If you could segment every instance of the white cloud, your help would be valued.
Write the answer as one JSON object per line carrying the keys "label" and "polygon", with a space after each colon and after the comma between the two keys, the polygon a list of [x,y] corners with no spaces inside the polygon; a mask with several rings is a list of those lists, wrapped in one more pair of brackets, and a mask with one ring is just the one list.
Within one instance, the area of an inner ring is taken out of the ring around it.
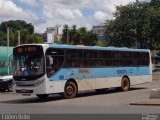
{"label": "white cloud", "polygon": [[[95,25],[101,23],[102,23],[107,19],[112,19],[113,17],[113,13],[116,9],[115,6],[120,5],[125,5],[131,2],[136,1],[134,0],[40,0],[42,1],[43,9],[43,14],[47,17],[48,21],[53,21],[53,27],[57,22],[57,24],[61,23],[64,24],[68,24],[70,25],[75,24],[78,26],[85,26],[90,27],[94,24]],[[81,10],[86,8],[90,8],[94,10],[95,12],[89,16],[85,16],[83,15]]]}
{"label": "white cloud", "polygon": [[73,20],[79,18],[83,16],[81,12],[78,10],[73,10],[62,8],[56,8],[53,12],[52,10],[52,14],[46,14],[48,18],[60,18],[68,20]]}
{"label": "white cloud", "polygon": [[90,0],[40,0],[43,4],[45,7],[46,5],[50,7],[53,6],[51,7],[55,6],[53,7],[67,8],[65,7],[70,8],[80,8],[86,6],[90,3]]}
{"label": "white cloud", "polygon": [[39,2],[36,0],[18,0],[23,3],[24,3],[33,7],[38,7],[39,6]]}
{"label": "white cloud", "polygon": [[13,1],[6,0],[0,0],[0,15],[2,19],[2,17],[5,18],[14,17],[15,15],[21,13],[22,11],[22,9],[16,6],[17,5],[12,2]]}
{"label": "white cloud", "polygon": [[21,20],[25,20],[27,22],[31,23],[35,25],[38,25],[45,22],[45,20],[41,18],[40,18],[34,13],[30,10],[25,10],[22,8],[16,5],[13,1],[14,0],[0,0],[0,22],[4,21],[13,20],[17,20],[17,19]]}
{"label": "white cloud", "polygon": [[[76,6],[77,2],[77,1],[80,1],[78,0],[66,0],[68,1],[62,0],[41,0],[43,1],[42,5],[43,3],[43,12],[45,16],[49,19],[58,19],[60,18],[67,21],[69,20],[73,20],[83,17],[83,16],[79,8],[74,6]],[[84,2],[79,3],[82,4],[84,4]]]}
{"label": "white cloud", "polygon": [[96,11],[94,15],[93,15],[95,19],[101,22],[106,19],[107,19],[107,14],[105,14],[105,13],[100,11]]}
{"label": "white cloud", "polygon": [[[40,32],[44,32],[47,26],[48,27],[53,26],[56,24],[62,24],[62,25],[66,24],[71,25],[75,24],[79,27],[85,26],[86,27],[91,28],[93,24],[94,25],[105,22],[106,19],[112,19],[113,17],[113,13],[116,9],[116,7],[114,6],[120,5],[124,5],[137,0],[20,0],[18,1],[22,4],[24,3],[33,7],[33,10],[35,6],[37,10],[38,9],[42,9],[40,10],[32,11],[30,7],[24,9],[23,6],[16,6],[20,4],[16,5],[17,1],[15,0],[0,0],[0,21],[5,19],[20,19],[25,20],[28,22],[32,22],[35,26],[36,31]],[[86,9],[91,9],[93,10],[90,15],[86,16],[85,17],[86,12],[88,15],[87,11],[83,11]],[[40,12],[37,16],[36,12]]]}

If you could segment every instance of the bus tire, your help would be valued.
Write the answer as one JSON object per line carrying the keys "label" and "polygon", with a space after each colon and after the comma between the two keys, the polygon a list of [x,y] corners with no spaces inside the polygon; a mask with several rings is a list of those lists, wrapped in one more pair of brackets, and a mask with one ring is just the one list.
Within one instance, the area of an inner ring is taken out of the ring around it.
{"label": "bus tire", "polygon": [[37,94],[36,96],[41,99],[45,99],[50,95],[48,94]]}
{"label": "bus tire", "polygon": [[7,90],[3,88],[0,89],[1,92],[5,92]]}
{"label": "bus tire", "polygon": [[130,88],[130,82],[128,78],[127,77],[123,77],[121,81],[121,90],[124,91],[124,92],[129,90]]}
{"label": "bus tire", "polygon": [[12,92],[13,90],[13,86],[12,82],[10,82],[7,87],[8,92]]}
{"label": "bus tire", "polygon": [[78,89],[77,88],[75,83],[71,81],[70,81],[66,83],[64,90],[63,97],[67,99],[73,98],[76,97]]}

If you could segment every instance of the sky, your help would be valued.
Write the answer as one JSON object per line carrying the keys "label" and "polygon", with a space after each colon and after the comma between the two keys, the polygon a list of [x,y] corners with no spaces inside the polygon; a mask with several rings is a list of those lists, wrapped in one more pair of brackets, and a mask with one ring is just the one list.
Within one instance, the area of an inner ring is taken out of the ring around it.
{"label": "sky", "polygon": [[85,27],[90,28],[94,25],[99,25],[97,24],[103,23],[108,19],[113,19],[113,13],[116,9],[115,6],[120,5],[124,5],[137,0],[0,0],[0,24],[2,21],[15,20],[24,20],[28,23],[32,23],[33,24],[35,28],[35,32],[43,33],[46,29],[48,27],[52,27],[55,25],[62,25],[67,24],[71,27],[74,23],[78,27]]}

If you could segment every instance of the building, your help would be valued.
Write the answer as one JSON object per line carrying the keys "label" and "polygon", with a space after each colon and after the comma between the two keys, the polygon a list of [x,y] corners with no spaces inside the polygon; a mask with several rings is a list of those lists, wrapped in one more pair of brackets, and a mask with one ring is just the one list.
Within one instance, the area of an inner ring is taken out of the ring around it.
{"label": "building", "polygon": [[105,24],[103,23],[101,24],[92,26],[92,31],[97,34],[98,38],[98,40],[106,40],[105,31]]}
{"label": "building", "polygon": [[46,32],[46,36],[47,38],[45,42],[52,42],[50,43],[57,41],[59,41],[62,37],[63,26],[61,25],[56,25],[53,27],[49,27],[47,28],[45,34]]}

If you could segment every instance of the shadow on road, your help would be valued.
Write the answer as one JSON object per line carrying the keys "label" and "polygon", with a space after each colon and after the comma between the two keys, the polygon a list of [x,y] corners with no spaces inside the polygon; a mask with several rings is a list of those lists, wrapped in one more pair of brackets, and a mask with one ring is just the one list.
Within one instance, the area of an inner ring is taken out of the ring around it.
{"label": "shadow on road", "polygon": [[[85,92],[78,94],[77,98],[80,97],[94,96],[99,95],[111,94],[124,93],[120,90],[115,88],[112,88],[108,89],[101,89],[103,90],[88,92],[90,91],[86,92]],[[138,87],[134,88],[132,86],[132,89],[131,87],[129,91],[126,92],[134,91],[136,90],[147,89],[143,87],[140,87],[136,88]]]}
{"label": "shadow on road", "polygon": [[[11,104],[23,104],[38,103],[50,102],[62,100],[67,100],[65,99],[60,95],[54,94],[56,95],[50,95],[48,98],[44,99],[40,99],[37,97],[24,98],[20,99],[10,100],[4,101],[0,101],[0,103]],[[105,89],[98,91],[98,92],[94,90],[90,91],[87,91],[79,93],[76,98],[73,99],[77,99],[83,97],[87,97],[100,95],[111,94],[116,94],[121,92],[121,93],[123,92],[114,88],[110,88],[112,89]],[[147,89],[145,88],[140,87],[136,88],[130,88],[130,91],[127,92],[143,89]]]}
{"label": "shadow on road", "polygon": [[48,98],[44,99],[40,99],[37,97],[33,97],[27,98],[29,97],[25,98],[17,99],[13,100],[1,101],[0,103],[13,104],[24,104],[37,103],[41,103],[46,102],[55,101],[63,99],[63,97],[59,95],[50,95]]}

